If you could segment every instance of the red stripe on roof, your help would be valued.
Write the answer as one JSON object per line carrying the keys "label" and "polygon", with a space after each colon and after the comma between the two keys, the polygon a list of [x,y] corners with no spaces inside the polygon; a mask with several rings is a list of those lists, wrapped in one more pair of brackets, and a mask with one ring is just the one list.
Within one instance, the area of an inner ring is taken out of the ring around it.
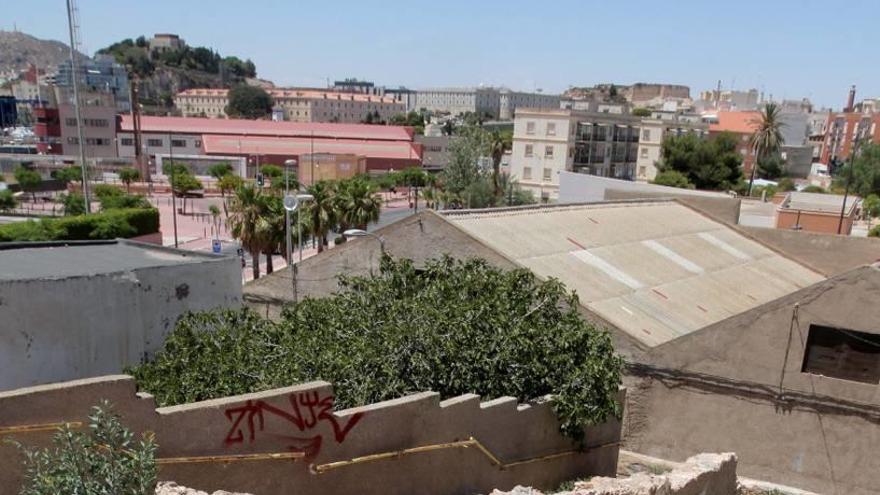
{"label": "red stripe on roof", "polygon": [[217,155],[257,154],[264,155],[304,155],[312,152],[319,153],[348,154],[362,155],[368,158],[420,160],[420,147],[411,142],[366,140],[286,137],[241,136],[235,135],[203,135],[203,145],[205,153]]}

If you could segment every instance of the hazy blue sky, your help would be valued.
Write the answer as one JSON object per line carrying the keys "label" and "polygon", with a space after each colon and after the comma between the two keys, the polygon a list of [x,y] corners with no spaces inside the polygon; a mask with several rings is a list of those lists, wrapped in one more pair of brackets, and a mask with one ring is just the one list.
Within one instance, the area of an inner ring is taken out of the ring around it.
{"label": "hazy blue sky", "polygon": [[[322,85],[327,78],[357,77],[385,85],[414,87],[491,84],[558,93],[571,85],[588,85],[601,82],[664,82],[690,85],[694,97],[700,90],[712,88],[720,78],[725,88],[745,89],[753,86],[779,98],[810,97],[816,104],[842,107],[850,84],[858,85],[859,97],[880,96],[880,53],[877,42],[880,1],[744,0],[717,2],[712,0],[534,1],[453,0],[425,2],[280,0],[276,1],[186,0],[79,0],[83,46],[89,53],[119,39],[157,32],[179,33],[189,44],[213,47],[222,53],[252,58],[261,76],[283,85]],[[0,29],[17,29],[39,37],[67,40],[64,0],[4,0],[0,13]]]}

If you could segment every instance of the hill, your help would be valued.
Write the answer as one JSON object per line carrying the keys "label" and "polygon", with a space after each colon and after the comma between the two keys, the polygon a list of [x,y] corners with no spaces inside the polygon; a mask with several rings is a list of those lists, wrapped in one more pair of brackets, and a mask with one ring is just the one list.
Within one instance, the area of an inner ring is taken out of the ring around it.
{"label": "hill", "polygon": [[20,72],[26,70],[30,63],[42,69],[53,68],[70,57],[68,45],[59,41],[51,40],[44,40],[21,32],[0,30],[0,73],[5,73],[11,71]]}

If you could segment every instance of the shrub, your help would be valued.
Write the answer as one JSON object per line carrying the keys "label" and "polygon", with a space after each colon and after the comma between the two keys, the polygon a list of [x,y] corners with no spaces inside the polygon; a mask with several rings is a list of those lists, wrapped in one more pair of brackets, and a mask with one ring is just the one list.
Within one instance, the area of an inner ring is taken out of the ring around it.
{"label": "shrub", "polygon": [[868,233],[868,237],[880,237],[880,225],[878,225],[870,229]]}
{"label": "shrub", "polygon": [[18,202],[14,195],[12,191],[8,189],[3,189],[5,190],[0,190],[0,211],[8,211],[13,209],[17,207]]}
{"label": "shrub", "polygon": [[120,421],[108,404],[94,408],[89,418],[89,428],[82,431],[75,431],[66,426],[53,436],[53,448],[28,450],[19,445],[24,453],[24,479],[20,494],[25,495],[44,495],[67,494],[94,495],[114,494],[125,495],[153,495],[156,489],[157,473],[155,461],[156,445],[151,434],[144,434],[139,441]]}
{"label": "shrub", "polygon": [[815,193],[826,193],[827,191],[823,188],[821,186],[813,185],[809,185],[802,190],[802,192]]}
{"label": "shrub", "polygon": [[151,204],[144,196],[140,195],[121,194],[123,195],[115,195],[99,197],[99,200],[102,210],[126,208],[152,208]]}
{"label": "shrub", "polygon": [[658,173],[655,177],[653,184],[688,189],[694,189],[695,186],[689,182],[688,178],[681,172],[674,170],[667,170]]}
{"label": "shrub", "polygon": [[17,222],[0,226],[0,242],[19,241],[87,240],[92,239],[111,239],[119,237],[133,237],[159,232],[159,213],[157,209],[135,208],[133,209],[114,209],[92,214],[71,216],[60,218],[46,218],[39,221]]}
{"label": "shrub", "polygon": [[790,178],[785,177],[781,179],[778,183],[778,190],[784,192],[796,191],[796,187],[794,181]]}
{"label": "shrub", "polygon": [[85,214],[85,202],[84,197],[81,193],[73,192],[72,193],[61,195],[63,212],[65,216],[72,216]]}
{"label": "shrub", "polygon": [[97,184],[93,186],[92,191],[93,195],[99,199],[110,197],[121,196],[126,193],[120,188],[116,186],[108,184]]}
{"label": "shrub", "polygon": [[382,258],[380,275],[372,277],[340,277],[341,292],[325,298],[306,299],[283,309],[281,322],[264,319],[249,309],[192,313],[183,317],[153,360],[128,370],[135,376],[141,389],[152,393],[162,406],[269,389],[322,378],[334,384],[337,405],[344,408],[395,398],[418,391],[435,390],[444,398],[476,392],[487,398],[513,396],[522,401],[531,401],[554,395],[553,405],[565,433],[580,440],[583,426],[598,423],[619,412],[616,399],[622,361],[614,352],[609,334],[588,324],[578,313],[578,299],[557,280],[541,281],[526,269],[503,271],[482,260],[457,261],[448,257],[429,261],[418,271],[410,260],[395,261],[386,256]]}

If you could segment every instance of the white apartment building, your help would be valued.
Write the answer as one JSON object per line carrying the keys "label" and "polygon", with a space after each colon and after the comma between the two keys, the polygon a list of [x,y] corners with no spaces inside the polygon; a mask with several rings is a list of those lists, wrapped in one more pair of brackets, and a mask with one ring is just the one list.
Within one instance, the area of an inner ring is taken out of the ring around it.
{"label": "white apartment building", "polygon": [[434,112],[448,113],[452,115],[464,114],[469,112],[489,115],[493,118],[504,120],[512,119],[517,108],[556,108],[560,106],[561,96],[555,95],[512,91],[506,88],[484,87],[475,88],[434,88],[417,90],[415,105],[417,109],[424,109]]}
{"label": "white apartment building", "polygon": [[[406,112],[406,103],[391,97],[368,94],[348,93],[306,89],[272,89],[267,91],[274,100],[276,109],[280,109],[284,120],[296,122],[320,122],[361,123],[370,115],[378,114],[380,119],[386,121],[394,115]],[[185,117],[227,118],[225,110],[228,103],[228,89],[189,89],[175,95],[175,105]]]}
{"label": "white apartment building", "polygon": [[695,115],[663,115],[663,111],[644,119],[627,114],[584,112],[568,109],[521,109],[516,112],[511,160],[511,173],[525,189],[531,190],[535,196],[543,201],[555,201],[558,197],[560,171],[570,171],[629,180],[650,181],[657,175],[656,165],[660,159],[663,139],[668,135],[696,132],[701,136],[708,136],[708,126]]}

